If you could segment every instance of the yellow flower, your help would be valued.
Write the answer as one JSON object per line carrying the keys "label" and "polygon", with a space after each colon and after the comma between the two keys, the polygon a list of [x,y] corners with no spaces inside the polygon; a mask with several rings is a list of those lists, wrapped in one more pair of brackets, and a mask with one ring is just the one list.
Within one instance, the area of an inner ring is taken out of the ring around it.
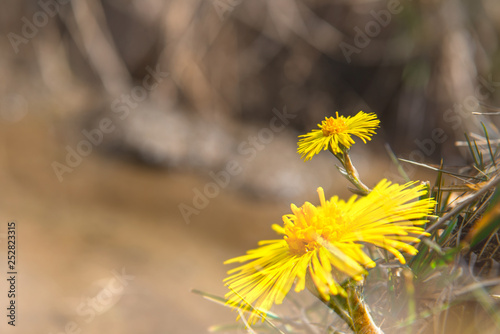
{"label": "yellow flower", "polygon": [[305,161],[310,160],[314,155],[318,154],[321,150],[325,150],[329,147],[335,153],[340,153],[343,148],[349,149],[354,142],[351,135],[357,136],[365,143],[371,139],[371,135],[375,133],[374,129],[376,129],[380,122],[374,113],[368,114],[361,111],[356,115],[352,117],[339,116],[337,111],[336,118],[328,117],[320,124],[318,124],[319,128],[312,131],[304,135],[299,136],[298,151],[302,156]]}
{"label": "yellow flower", "polygon": [[331,295],[341,294],[345,296],[345,292],[339,284],[348,277],[360,281],[367,268],[375,267],[375,262],[362,250],[363,243],[370,244],[383,248],[395,255],[402,264],[406,263],[401,251],[414,255],[418,252],[409,242],[420,242],[416,236],[428,235],[419,225],[427,223],[426,216],[430,214],[435,203],[432,199],[418,199],[427,193],[423,185],[414,186],[415,182],[403,185],[393,184],[383,179],[366,197],[358,198],[355,194],[346,202],[335,196],[327,201],[322,188],[318,188],[320,206],[315,206],[308,202],[299,208],[291,204],[292,214],[283,215],[284,226],[272,225],[275,231],[283,235],[283,239],[260,241],[259,248],[249,251],[245,255],[228,260],[224,263],[247,262],[229,271],[225,283],[231,291],[226,294],[227,304],[245,311],[251,311],[250,323],[255,323],[260,315],[263,319],[272,305],[281,303],[295,282],[295,291],[300,291],[304,289],[307,277],[308,285],[312,282],[322,299],[328,301]]}

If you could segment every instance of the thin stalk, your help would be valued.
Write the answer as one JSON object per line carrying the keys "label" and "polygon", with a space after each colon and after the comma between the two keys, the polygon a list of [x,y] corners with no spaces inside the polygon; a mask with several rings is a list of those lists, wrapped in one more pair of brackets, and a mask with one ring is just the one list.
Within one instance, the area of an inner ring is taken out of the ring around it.
{"label": "thin stalk", "polygon": [[362,299],[356,285],[352,284],[349,284],[346,289],[348,295],[347,299],[349,312],[353,322],[354,330],[355,334],[384,334],[382,330],[376,325],[367,308],[367,306]]}
{"label": "thin stalk", "polygon": [[359,175],[350,158],[349,154],[346,152],[344,156],[344,167],[347,173],[348,178],[356,187],[359,191],[365,195],[368,195],[371,191],[371,189],[366,186],[359,178]]}
{"label": "thin stalk", "polygon": [[339,168],[339,170],[356,188],[358,193],[364,196],[368,195],[372,190],[366,186],[359,178],[359,174],[353,164],[349,155],[348,149],[343,149],[340,153],[336,153],[329,147],[330,152],[341,162],[343,168]]}

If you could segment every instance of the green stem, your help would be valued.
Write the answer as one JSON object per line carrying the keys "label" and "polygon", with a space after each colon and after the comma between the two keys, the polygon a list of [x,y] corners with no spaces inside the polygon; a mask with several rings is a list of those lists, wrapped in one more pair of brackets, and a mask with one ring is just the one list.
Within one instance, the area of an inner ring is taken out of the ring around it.
{"label": "green stem", "polygon": [[364,282],[349,281],[343,286],[347,294],[347,297],[339,295],[331,295],[328,301],[322,298],[308,274],[306,277],[306,286],[310,292],[323,302],[339,316],[349,327],[355,334],[384,334],[382,330],[376,325],[369,312],[367,306],[362,299],[360,289]]}
{"label": "green stem", "polygon": [[331,309],[348,325],[351,330],[355,331],[355,327],[347,306],[347,302],[346,298],[338,295],[330,295],[330,300],[327,302],[323,300],[322,301]]}
{"label": "green stem", "polygon": [[349,327],[353,331],[355,331],[352,318],[351,319],[347,305],[347,299],[340,295],[330,295],[329,300],[325,300],[320,294],[317,289],[310,275],[309,270],[306,275],[306,288],[315,296],[320,300],[328,307],[336,313]]}

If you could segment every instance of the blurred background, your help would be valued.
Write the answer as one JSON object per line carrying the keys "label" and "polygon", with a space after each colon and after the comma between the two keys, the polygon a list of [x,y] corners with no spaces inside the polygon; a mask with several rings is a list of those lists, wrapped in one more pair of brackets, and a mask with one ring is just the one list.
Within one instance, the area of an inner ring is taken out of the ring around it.
{"label": "blurred background", "polygon": [[[325,116],[375,112],[381,120],[381,127],[371,143],[353,146],[353,159],[365,183],[371,187],[383,177],[402,183],[402,178],[387,156],[386,144],[400,157],[422,163],[459,167],[467,164],[467,148],[456,144],[466,132],[479,142],[485,138],[481,122],[488,119],[489,137],[498,140],[494,114],[500,112],[500,55],[499,51],[500,3],[496,0],[459,1],[449,0],[378,1],[374,0],[207,0],[84,0],[4,0],[0,5],[0,214],[1,259],[6,259],[7,222],[16,221],[18,237],[18,314],[16,329],[1,321],[1,332],[84,333],[205,333],[211,325],[234,322],[237,315],[190,292],[193,288],[222,296],[226,291],[222,282],[227,269],[222,262],[256,246],[259,240],[275,237],[269,225],[280,222],[292,203],[315,202],[317,186],[325,187],[331,195],[349,196],[346,183],[335,170],[335,161],[326,151],[305,164],[296,152],[297,136],[314,128]],[[404,164],[404,169],[411,179],[433,180],[433,174],[420,167]],[[0,304],[7,305],[7,282],[1,279]]]}

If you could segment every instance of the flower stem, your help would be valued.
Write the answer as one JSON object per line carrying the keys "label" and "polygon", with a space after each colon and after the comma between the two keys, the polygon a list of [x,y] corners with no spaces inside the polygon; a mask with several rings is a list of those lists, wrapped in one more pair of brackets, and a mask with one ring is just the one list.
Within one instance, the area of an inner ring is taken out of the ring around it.
{"label": "flower stem", "polygon": [[349,327],[353,331],[355,331],[352,319],[351,318],[347,304],[347,299],[345,296],[337,295],[330,295],[329,300],[324,299],[320,294],[317,289],[308,271],[306,275],[306,286],[308,290],[328,307],[336,313]]}
{"label": "flower stem", "polygon": [[318,292],[311,279],[306,276],[306,286],[309,290],[311,292],[337,314],[349,327],[355,334],[384,334],[382,330],[376,325],[369,312],[367,306],[362,299],[360,289],[363,285],[363,281],[359,282],[351,280],[347,282],[344,286],[347,296],[335,295],[330,295],[329,300],[323,299]]}
{"label": "flower stem", "polygon": [[347,299],[349,312],[351,317],[355,334],[384,334],[382,330],[375,324],[368,310],[366,305],[363,301],[357,288],[357,284],[362,284],[360,283],[352,283],[347,286],[346,291],[348,295]]}
{"label": "flower stem", "polygon": [[362,194],[365,195],[369,194],[371,190],[359,179],[359,175],[350,158],[349,154],[346,152],[344,155],[344,167],[347,173],[347,178],[351,181]]}
{"label": "flower stem", "polygon": [[351,330],[355,331],[355,328],[347,306],[347,301],[344,297],[336,295],[332,295],[331,294],[329,302],[322,301],[331,309],[348,325]]}
{"label": "flower stem", "polygon": [[349,155],[349,150],[344,148],[340,153],[336,153],[329,148],[330,152],[342,163],[343,169],[339,168],[339,170],[356,188],[356,192],[364,196],[368,195],[370,193],[371,189],[366,186],[359,178],[359,174],[353,164]]}

